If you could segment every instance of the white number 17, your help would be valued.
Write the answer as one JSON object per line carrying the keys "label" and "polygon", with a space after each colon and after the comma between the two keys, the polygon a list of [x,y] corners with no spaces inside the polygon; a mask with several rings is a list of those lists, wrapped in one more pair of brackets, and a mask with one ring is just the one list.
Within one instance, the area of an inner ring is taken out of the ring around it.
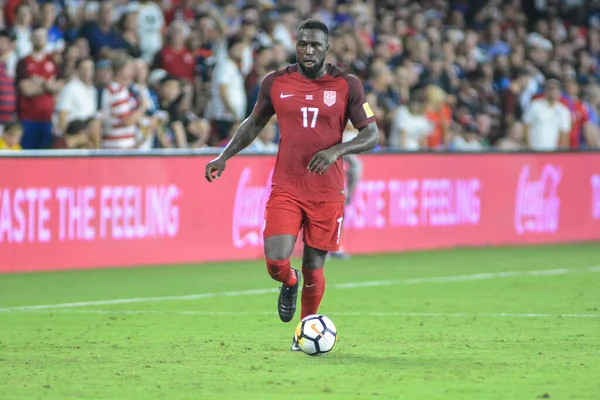
{"label": "white number 17", "polygon": [[302,107],[301,110],[303,117],[303,127],[306,128],[308,127],[308,113],[311,112],[313,113],[312,120],[310,126],[310,128],[315,128],[319,109],[315,107]]}

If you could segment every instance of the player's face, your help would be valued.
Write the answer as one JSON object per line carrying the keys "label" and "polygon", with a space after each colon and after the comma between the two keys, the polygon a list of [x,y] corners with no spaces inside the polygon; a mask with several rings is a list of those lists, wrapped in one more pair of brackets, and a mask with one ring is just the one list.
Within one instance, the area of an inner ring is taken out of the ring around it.
{"label": "player's face", "polygon": [[318,77],[322,72],[325,60],[329,47],[326,40],[325,33],[319,30],[311,29],[306,29],[300,31],[297,37],[296,50],[296,55],[299,66],[305,76],[312,79]]}

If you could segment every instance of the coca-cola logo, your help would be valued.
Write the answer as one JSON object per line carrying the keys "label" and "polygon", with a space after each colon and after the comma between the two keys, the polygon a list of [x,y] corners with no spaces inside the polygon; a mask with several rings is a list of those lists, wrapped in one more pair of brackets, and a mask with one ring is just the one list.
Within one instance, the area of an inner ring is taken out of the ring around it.
{"label": "coca-cola logo", "polygon": [[241,248],[248,246],[256,247],[262,244],[262,231],[264,227],[264,219],[265,207],[269,197],[273,171],[272,169],[265,184],[253,186],[251,185],[252,171],[250,167],[245,167],[241,173],[237,187],[234,205],[232,224],[232,240],[235,248]]}
{"label": "coca-cola logo", "polygon": [[592,175],[591,179],[592,197],[592,216],[594,220],[600,220],[600,175]]}
{"label": "coca-cola logo", "polygon": [[543,166],[539,179],[536,180],[531,178],[530,166],[526,165],[521,169],[518,182],[515,204],[515,217],[514,221],[516,233],[522,235],[528,232],[539,233],[555,233],[558,229],[559,223],[560,199],[557,194],[557,190],[562,178],[562,172],[560,168],[551,164],[547,164]]}

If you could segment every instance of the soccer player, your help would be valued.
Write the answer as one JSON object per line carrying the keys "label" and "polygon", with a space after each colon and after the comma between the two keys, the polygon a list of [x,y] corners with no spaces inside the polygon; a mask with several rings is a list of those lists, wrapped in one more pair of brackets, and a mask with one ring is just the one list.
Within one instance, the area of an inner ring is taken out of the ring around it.
{"label": "soccer player", "polygon": [[[242,122],[236,133],[221,154],[206,165],[205,177],[210,182],[220,178],[229,159],[252,143],[275,113],[280,127],[281,139],[272,181],[272,190],[266,206],[264,236],[264,250],[268,272],[273,279],[282,283],[278,300],[278,313],[283,322],[290,322],[295,315],[297,294],[301,278],[299,270],[290,267],[290,260],[299,231],[303,227],[304,245],[302,263],[303,286],[301,300],[301,318],[317,313],[325,288],[323,268],[328,252],[339,250],[344,210],[344,179],[342,167],[342,156],[372,150],[378,142],[378,130],[372,110],[366,100],[361,81],[324,61],[328,51],[328,28],[321,21],[309,19],[299,25],[296,41],[296,55],[297,63],[267,74],[262,82],[257,102],[250,116]],[[342,138],[348,118],[359,132],[354,139],[343,143]],[[292,351],[299,351],[297,343],[292,343]]]}

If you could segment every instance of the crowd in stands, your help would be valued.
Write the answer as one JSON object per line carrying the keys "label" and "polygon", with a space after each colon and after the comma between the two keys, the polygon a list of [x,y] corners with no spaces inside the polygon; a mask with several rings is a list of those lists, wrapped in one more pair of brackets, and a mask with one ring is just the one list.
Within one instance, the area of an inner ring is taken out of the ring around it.
{"label": "crowd in stands", "polygon": [[[251,112],[264,74],[294,62],[296,28],[303,19],[311,17],[325,22],[330,29],[328,62],[358,76],[363,81],[368,100],[377,118],[381,133],[379,149],[454,151],[590,149],[600,147],[600,1],[590,0],[226,0],[102,0],[5,0],[0,15],[0,150],[68,148],[129,149],[223,147],[241,122]],[[276,152],[279,134],[275,117],[250,147],[257,151]],[[349,124],[348,137],[356,133]]]}

